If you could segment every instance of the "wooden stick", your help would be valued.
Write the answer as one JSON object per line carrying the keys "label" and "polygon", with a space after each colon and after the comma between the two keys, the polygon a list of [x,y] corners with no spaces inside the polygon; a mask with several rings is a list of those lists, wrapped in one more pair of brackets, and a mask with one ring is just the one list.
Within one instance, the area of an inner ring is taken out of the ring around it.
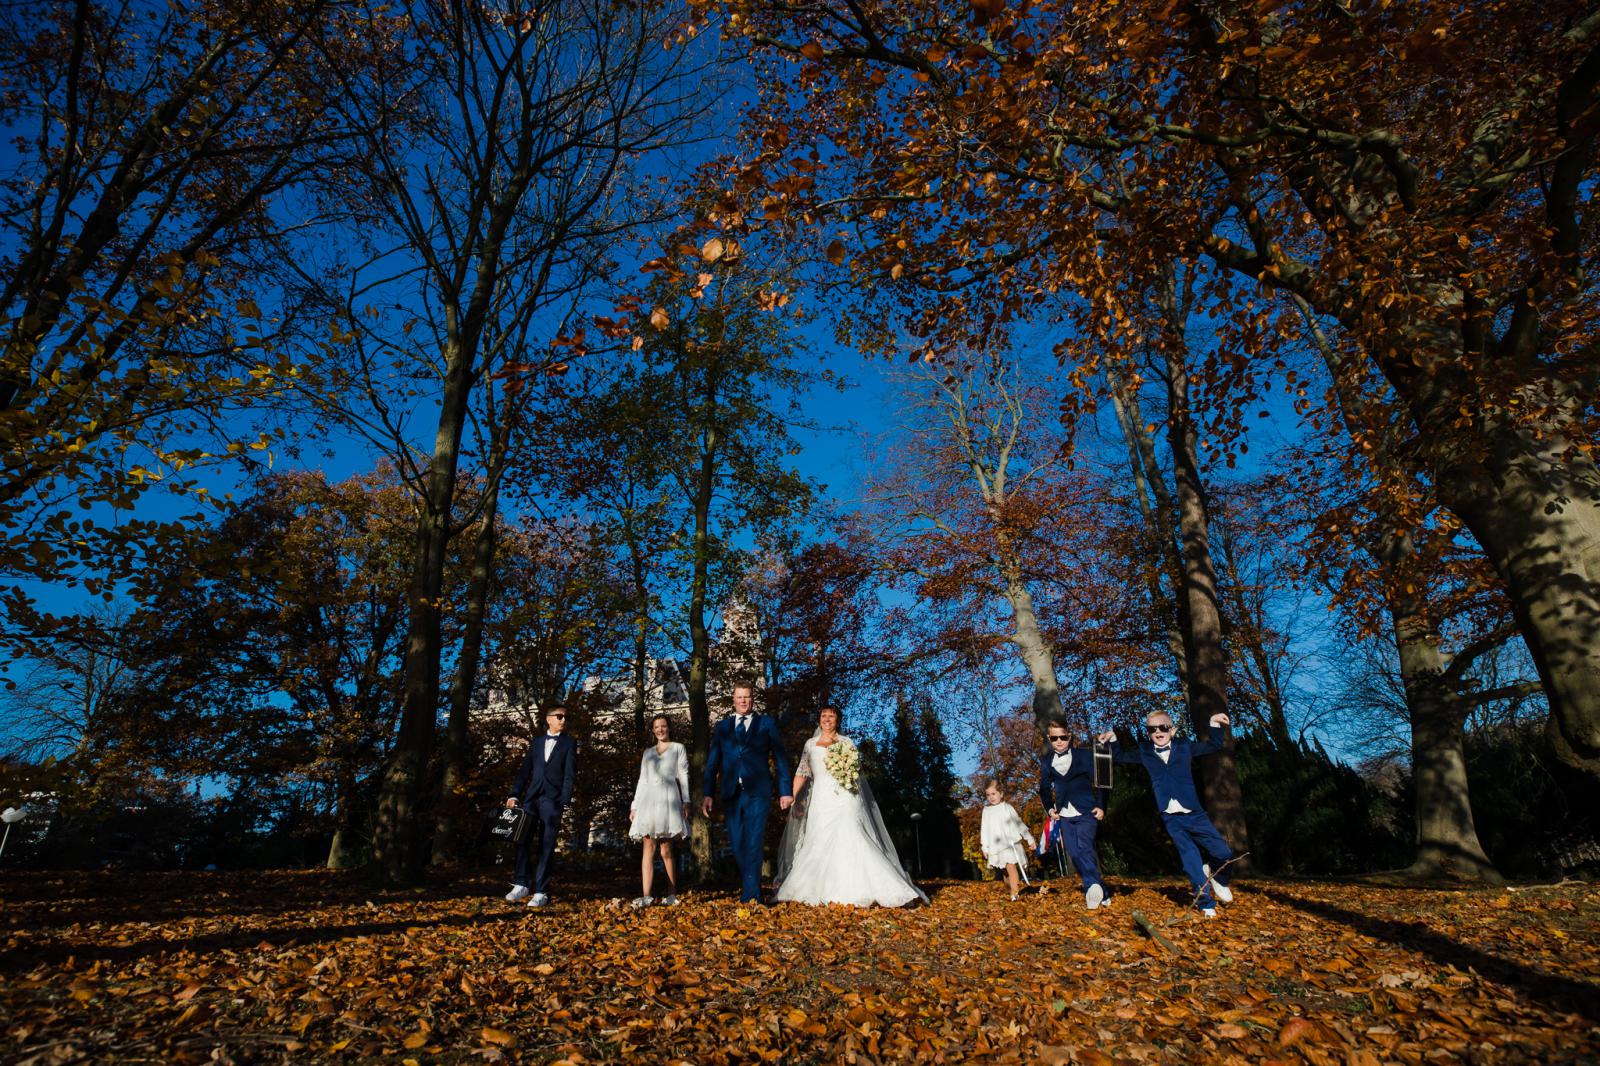
{"label": "wooden stick", "polygon": [[1140,910],[1132,910],[1132,918],[1137,927],[1168,952],[1176,954],[1179,950],[1160,933],[1145,915]]}

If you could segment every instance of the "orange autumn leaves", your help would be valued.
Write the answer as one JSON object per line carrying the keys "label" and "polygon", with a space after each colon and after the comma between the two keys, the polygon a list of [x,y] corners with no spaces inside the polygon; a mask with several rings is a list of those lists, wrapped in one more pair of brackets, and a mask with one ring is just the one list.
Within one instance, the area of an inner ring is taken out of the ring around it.
{"label": "orange autumn leaves", "polygon": [[[360,883],[313,874],[11,876],[0,1002],[8,1020],[1,1052],[8,1061],[43,1063],[159,1058],[172,1061],[519,1061],[1154,1063],[1160,1062],[1417,1063],[1472,1056],[1495,1062],[1544,1062],[1592,1054],[1600,1044],[1600,893],[1583,885],[1493,893],[1417,892],[1310,883],[1246,882],[1223,918],[1205,922],[1182,909],[1177,881],[1124,883],[1111,909],[1089,913],[1065,881],[1013,905],[991,883],[935,882],[929,906],[903,911],[741,907],[725,895],[689,893],[683,906],[634,914],[608,895],[563,899],[538,914],[500,904],[488,880],[370,898]],[[1171,955],[1137,932],[1129,916],[1137,907],[1177,946]]]}

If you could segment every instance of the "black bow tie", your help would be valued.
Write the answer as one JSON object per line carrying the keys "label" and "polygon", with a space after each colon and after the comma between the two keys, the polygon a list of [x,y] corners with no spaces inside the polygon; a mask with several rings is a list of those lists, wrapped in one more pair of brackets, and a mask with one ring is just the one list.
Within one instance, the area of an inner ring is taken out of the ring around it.
{"label": "black bow tie", "polygon": [[1167,752],[1171,750],[1171,744],[1161,746],[1155,746],[1154,749],[1157,753]]}

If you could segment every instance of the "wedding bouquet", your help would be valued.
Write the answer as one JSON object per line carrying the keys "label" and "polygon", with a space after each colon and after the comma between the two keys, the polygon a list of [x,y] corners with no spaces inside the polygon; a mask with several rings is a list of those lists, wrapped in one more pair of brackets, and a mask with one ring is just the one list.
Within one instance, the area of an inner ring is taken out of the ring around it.
{"label": "wedding bouquet", "polygon": [[824,763],[838,785],[853,794],[859,790],[860,755],[852,741],[842,737],[829,746]]}

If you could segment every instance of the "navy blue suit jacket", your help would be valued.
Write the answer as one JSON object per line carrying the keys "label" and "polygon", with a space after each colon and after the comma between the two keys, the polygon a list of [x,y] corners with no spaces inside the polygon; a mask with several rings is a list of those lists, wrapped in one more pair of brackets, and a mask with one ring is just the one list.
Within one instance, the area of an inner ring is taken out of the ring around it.
{"label": "navy blue suit jacket", "polygon": [[1193,812],[1204,811],[1194,787],[1191,763],[1194,757],[1221,751],[1227,735],[1228,726],[1212,729],[1212,737],[1221,736],[1222,740],[1191,741],[1180,737],[1173,737],[1169,759],[1163,762],[1148,739],[1139,742],[1133,750],[1126,750],[1117,741],[1111,744],[1114,760],[1123,763],[1142,764],[1150,774],[1158,809],[1165,813],[1171,800],[1176,799],[1181,806]]}
{"label": "navy blue suit jacket", "polygon": [[1069,803],[1081,814],[1090,814],[1094,808],[1102,806],[1096,796],[1093,786],[1093,749],[1071,746],[1072,761],[1066,775],[1059,774],[1052,765],[1055,752],[1047,750],[1042,756],[1039,781],[1039,795],[1046,809],[1064,810]]}
{"label": "navy blue suit jacket", "polygon": [[563,734],[553,738],[556,742],[548,761],[544,756],[545,742],[550,736],[544,734],[534,738],[517,774],[512,793],[527,808],[538,798],[550,798],[563,808],[570,802],[575,782],[576,744],[572,738]]}
{"label": "navy blue suit jacket", "polygon": [[737,716],[730,714],[718,722],[713,730],[704,772],[704,795],[717,797],[726,802],[741,788],[771,797],[774,782],[768,767],[769,759],[776,768],[778,794],[785,797],[792,796],[792,777],[775,721],[765,713],[752,715],[749,728],[742,737],[736,729]]}

